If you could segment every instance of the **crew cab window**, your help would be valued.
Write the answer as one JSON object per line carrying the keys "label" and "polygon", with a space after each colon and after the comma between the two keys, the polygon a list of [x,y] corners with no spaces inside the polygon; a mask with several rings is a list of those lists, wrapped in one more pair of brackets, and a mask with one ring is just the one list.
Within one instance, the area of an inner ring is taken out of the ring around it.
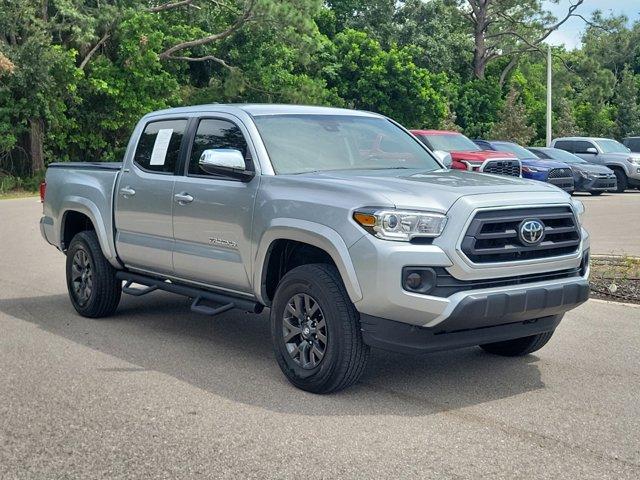
{"label": "crew cab window", "polygon": [[555,148],[567,151],[568,152],[573,152],[573,144],[574,142],[566,140],[562,140],[555,142],[554,147]]}
{"label": "crew cab window", "polygon": [[574,153],[583,154],[588,153],[587,150],[589,148],[595,148],[595,145],[590,142],[586,141],[576,141],[574,144]]}
{"label": "crew cab window", "polygon": [[187,124],[187,120],[168,120],[166,121],[158,121],[147,124],[139,140],[134,157],[134,161],[137,165],[145,170],[161,173],[175,173],[176,166],[178,163],[181,144]]}
{"label": "crew cab window", "polygon": [[[230,121],[219,119],[203,119],[199,123],[192,148],[188,169],[189,175],[201,175],[212,176],[200,168],[199,161],[201,156],[204,151],[208,149],[236,149],[242,152],[244,158],[247,159],[248,146],[243,134],[239,127]],[[251,165],[247,165],[248,170]]]}

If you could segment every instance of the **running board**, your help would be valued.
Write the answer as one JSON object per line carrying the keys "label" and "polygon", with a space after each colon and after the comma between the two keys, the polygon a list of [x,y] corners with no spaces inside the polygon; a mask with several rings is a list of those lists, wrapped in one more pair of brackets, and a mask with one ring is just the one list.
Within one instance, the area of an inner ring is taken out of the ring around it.
{"label": "running board", "polygon": [[[123,293],[129,294],[135,296],[141,296],[156,290],[162,290],[195,299],[190,307],[193,312],[213,316],[227,311],[236,308],[253,313],[259,313],[263,310],[263,305],[251,300],[235,296],[220,292],[215,292],[165,280],[145,275],[137,274],[126,271],[120,271],[116,272],[116,279],[126,282],[122,289]],[[140,288],[131,287],[133,283],[144,286]],[[204,305],[204,301],[214,304],[215,306]]]}

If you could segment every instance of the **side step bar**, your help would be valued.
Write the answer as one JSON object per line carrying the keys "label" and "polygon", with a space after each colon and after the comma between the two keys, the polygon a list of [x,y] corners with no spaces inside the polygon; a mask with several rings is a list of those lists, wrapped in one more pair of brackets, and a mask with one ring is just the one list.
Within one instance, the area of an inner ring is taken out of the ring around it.
{"label": "side step bar", "polygon": [[[129,294],[135,296],[141,296],[158,289],[195,299],[191,306],[192,312],[213,316],[227,311],[236,308],[253,313],[259,313],[263,310],[263,305],[247,299],[230,295],[225,293],[211,291],[168,281],[153,277],[124,271],[118,271],[115,278],[126,282],[122,289],[123,293]],[[140,288],[131,287],[133,283],[145,286]],[[214,304],[214,306],[206,305],[203,303],[205,302]]]}

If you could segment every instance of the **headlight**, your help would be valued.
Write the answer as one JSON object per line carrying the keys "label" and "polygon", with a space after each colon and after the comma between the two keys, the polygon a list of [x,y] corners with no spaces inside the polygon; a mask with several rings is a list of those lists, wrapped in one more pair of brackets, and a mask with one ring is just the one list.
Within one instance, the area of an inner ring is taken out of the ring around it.
{"label": "headlight", "polygon": [[447,216],[433,212],[407,211],[390,209],[365,209],[354,212],[353,217],[355,221],[370,233],[382,239],[388,240],[403,241],[407,242],[416,237],[424,237],[431,238],[439,236],[442,232],[447,220]]}
{"label": "headlight", "polygon": [[640,164],[640,158],[632,157],[628,157],[627,160],[629,162],[636,165]]}
{"label": "headlight", "polygon": [[544,172],[548,169],[535,167],[527,166],[522,166],[522,171],[526,173],[535,173]]}
{"label": "headlight", "polygon": [[582,221],[585,210],[584,204],[581,201],[577,200],[572,200],[572,204],[579,223],[581,225],[582,225]]}
{"label": "headlight", "polygon": [[579,175],[586,179],[590,178],[594,175],[593,174],[580,170],[578,170]]}

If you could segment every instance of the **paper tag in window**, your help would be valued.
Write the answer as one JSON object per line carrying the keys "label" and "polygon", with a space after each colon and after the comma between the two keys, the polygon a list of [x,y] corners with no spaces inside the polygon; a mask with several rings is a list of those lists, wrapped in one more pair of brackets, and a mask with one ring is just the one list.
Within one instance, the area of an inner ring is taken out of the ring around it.
{"label": "paper tag in window", "polygon": [[173,129],[160,129],[157,135],[152,152],[150,161],[150,165],[164,165],[166,157],[167,152],[173,131]]}

